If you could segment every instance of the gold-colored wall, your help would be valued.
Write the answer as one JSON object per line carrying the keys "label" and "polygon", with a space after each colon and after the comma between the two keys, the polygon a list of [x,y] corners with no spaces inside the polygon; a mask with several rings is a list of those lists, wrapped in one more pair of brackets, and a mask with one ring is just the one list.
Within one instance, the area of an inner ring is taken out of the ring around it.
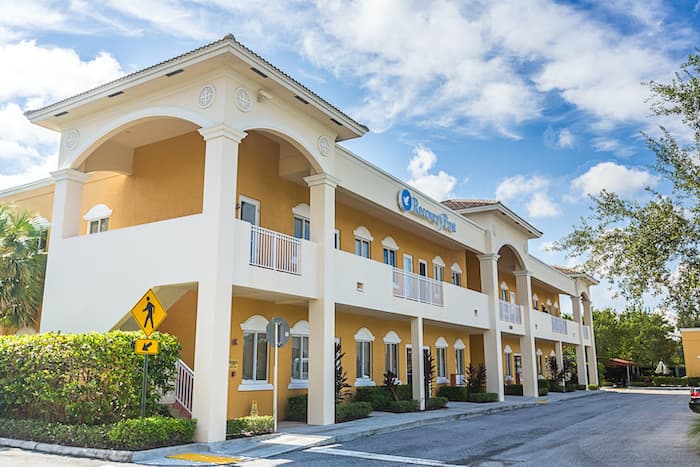
{"label": "gold-colored wall", "polygon": [[[560,316],[561,312],[561,305],[559,302],[559,294],[549,291],[547,291],[533,284],[532,287],[532,296],[537,295],[539,303],[538,304],[538,311],[542,311],[542,304],[546,304],[547,300],[550,300],[552,303],[551,310],[551,314],[556,316]],[[555,303],[559,305],[558,309],[554,305]]]}
{"label": "gold-colored wall", "polygon": [[687,331],[681,331],[683,349],[687,376],[692,377],[700,377],[700,329]]}
{"label": "gold-colored wall", "polygon": [[549,377],[548,367],[547,362],[547,358],[549,358],[552,351],[556,354],[556,347],[555,343],[548,341],[535,339],[535,352],[538,349],[542,351],[543,359],[543,373],[545,377]]}
{"label": "gold-colored wall", "polygon": [[517,294],[516,279],[514,274],[498,270],[498,288],[499,286],[498,295],[499,299],[502,299],[501,285],[504,281],[508,287],[508,301],[510,301],[510,294],[511,292],[516,294],[516,304],[517,302]]}
{"label": "gold-colored wall", "polygon": [[50,220],[52,212],[54,187],[52,183],[51,185],[27,191],[4,197],[0,197],[0,204],[5,205],[16,206],[21,210],[25,210]]}
{"label": "gold-colored wall", "polygon": [[194,351],[196,327],[197,290],[186,292],[184,296],[167,310],[167,316],[159,327],[159,331],[177,336],[179,342],[182,346],[180,357],[190,368],[195,369],[194,364]]}

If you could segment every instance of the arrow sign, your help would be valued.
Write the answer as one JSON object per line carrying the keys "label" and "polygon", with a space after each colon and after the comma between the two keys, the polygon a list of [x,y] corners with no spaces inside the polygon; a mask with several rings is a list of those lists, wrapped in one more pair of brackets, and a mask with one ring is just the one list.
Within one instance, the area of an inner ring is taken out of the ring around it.
{"label": "arrow sign", "polygon": [[135,345],[135,353],[143,355],[157,355],[159,350],[158,345],[158,341],[154,339],[137,339]]}

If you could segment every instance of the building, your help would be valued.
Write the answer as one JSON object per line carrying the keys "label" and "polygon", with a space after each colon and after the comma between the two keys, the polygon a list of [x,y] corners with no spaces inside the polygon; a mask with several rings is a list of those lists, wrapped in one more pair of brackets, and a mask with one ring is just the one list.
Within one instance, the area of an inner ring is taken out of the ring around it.
{"label": "building", "polygon": [[691,377],[700,377],[700,328],[681,328],[680,330],[682,341],[683,351],[685,364],[686,376]]}
{"label": "building", "polygon": [[[542,233],[500,202],[460,200],[436,202],[335,143],[364,135],[364,127],[228,35],[213,43],[25,115],[34,123],[61,133],[59,164],[51,179],[1,192],[0,201],[35,210],[50,222],[48,267],[40,330],[71,332],[137,328],[128,310],[152,286],[169,313],[160,329],[178,336],[183,346],[181,360],[194,372],[192,416],[198,418],[197,440],[212,441],[224,439],[226,418],[248,414],[255,399],[261,413],[272,413],[271,356],[265,341],[265,326],[272,317],[284,317],[291,325],[292,343],[280,349],[279,402],[283,410],[288,396],[309,391],[309,424],[334,423],[334,347],[337,339],[346,355],[344,364],[355,387],[380,384],[388,368],[413,385],[414,397],[424,403],[422,352],[430,352],[437,361],[437,385],[461,380],[465,365],[485,363],[488,389],[503,398],[503,383],[522,383],[527,396],[537,396],[537,379],[546,375],[545,357],[556,356],[561,364],[564,346],[575,347],[581,382],[597,383],[589,287],[597,282],[585,273],[547,265],[528,253],[528,242]],[[560,317],[560,295],[570,296],[574,320]]]}

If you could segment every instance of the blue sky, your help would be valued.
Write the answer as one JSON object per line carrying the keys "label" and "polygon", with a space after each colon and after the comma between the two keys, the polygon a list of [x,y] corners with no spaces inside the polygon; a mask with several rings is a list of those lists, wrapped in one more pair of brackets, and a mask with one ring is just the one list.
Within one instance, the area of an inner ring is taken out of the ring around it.
{"label": "blue sky", "polygon": [[[26,0],[0,3],[0,189],[46,176],[56,159],[58,136],[30,125],[22,116],[22,111],[44,105],[233,33],[239,40],[372,129],[364,138],[343,144],[351,150],[434,197],[499,198],[546,233],[542,239],[531,243],[531,252],[550,263],[573,264],[577,261],[546,250],[547,244],[564,236],[589,207],[587,196],[606,188],[632,199],[643,199],[645,186],[667,190],[652,171],[653,156],[644,146],[640,131],[654,133],[661,122],[682,137],[688,136],[677,122],[650,118],[646,80],[668,81],[694,47],[699,45],[700,5],[694,1],[626,0],[555,2],[548,0],[461,1],[293,1],[263,2],[248,0],[114,0],[101,2]],[[625,306],[603,286],[592,296],[597,305]]]}

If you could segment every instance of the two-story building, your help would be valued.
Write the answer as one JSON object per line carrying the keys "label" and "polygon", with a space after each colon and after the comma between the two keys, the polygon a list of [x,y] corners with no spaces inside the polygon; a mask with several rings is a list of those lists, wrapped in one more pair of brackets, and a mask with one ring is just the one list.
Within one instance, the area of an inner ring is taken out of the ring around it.
{"label": "two-story building", "polygon": [[[193,382],[192,397],[182,403],[198,421],[197,440],[223,440],[226,419],[248,414],[255,400],[261,413],[272,413],[272,354],[266,340],[266,325],[274,316],[286,319],[291,325],[291,342],[279,350],[279,403],[283,410],[288,396],[309,392],[309,424],[334,423],[335,343],[340,342],[352,386],[380,385],[387,369],[412,386],[414,398],[425,404],[423,352],[429,352],[436,360],[437,386],[461,381],[468,363],[486,365],[488,390],[503,398],[503,383],[523,383],[525,396],[537,396],[537,380],[546,376],[545,357],[562,358],[564,346],[575,348],[581,383],[597,383],[589,287],[597,282],[584,273],[547,265],[528,253],[528,241],[542,236],[536,228],[499,202],[466,200],[435,201],[337,144],[363,135],[367,129],[228,35],[223,39],[25,115],[34,123],[62,133],[58,166],[49,179],[0,192],[0,201],[32,210],[50,222],[49,253],[40,331],[82,332],[137,328],[128,310],[151,287],[169,312],[160,329],[178,336],[183,348],[178,371]],[[561,319],[560,296],[570,296],[574,321]]]}

